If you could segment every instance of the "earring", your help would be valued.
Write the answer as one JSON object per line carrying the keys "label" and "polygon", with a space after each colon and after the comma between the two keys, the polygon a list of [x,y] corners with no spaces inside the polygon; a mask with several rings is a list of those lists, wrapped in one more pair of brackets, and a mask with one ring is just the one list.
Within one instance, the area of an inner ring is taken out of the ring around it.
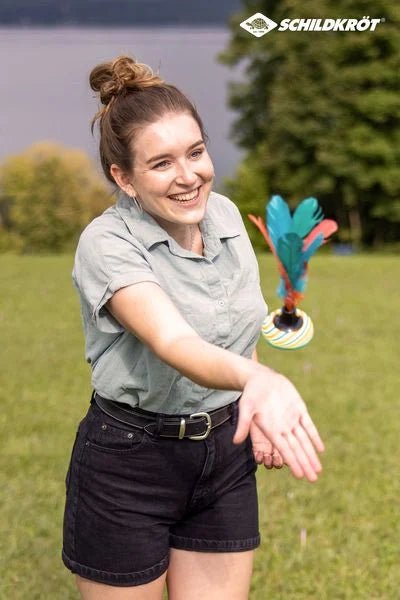
{"label": "earring", "polygon": [[129,198],[131,198],[136,207],[140,214],[144,213],[143,212],[143,209],[138,199],[135,195],[130,193],[126,190],[125,192]]}
{"label": "earring", "polygon": [[139,201],[137,197],[133,195],[134,196],[130,196],[130,197],[133,201],[140,214],[144,213],[143,212],[143,210],[142,206]]}

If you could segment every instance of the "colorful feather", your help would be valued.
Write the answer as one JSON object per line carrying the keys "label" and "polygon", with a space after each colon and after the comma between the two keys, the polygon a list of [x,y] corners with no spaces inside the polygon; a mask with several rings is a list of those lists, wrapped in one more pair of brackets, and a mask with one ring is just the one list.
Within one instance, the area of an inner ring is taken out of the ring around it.
{"label": "colorful feather", "polygon": [[303,200],[299,205],[292,216],[286,202],[278,195],[274,195],[266,207],[266,228],[261,218],[253,215],[248,215],[250,219],[260,230],[277,261],[280,274],[280,280],[277,292],[280,297],[284,298],[284,303],[287,310],[292,310],[304,296],[303,295],[307,282],[307,272],[309,260],[320,246],[327,241],[328,237],[338,229],[335,221],[327,219],[323,220],[323,214],[316,198],[310,197]]}
{"label": "colorful feather", "polygon": [[270,238],[264,223],[263,222],[261,217],[256,217],[250,214],[248,216],[251,221],[256,225],[262,234],[267,243],[277,262],[278,268],[281,275],[287,286],[290,287],[290,283],[287,276],[285,269],[282,264],[276,252],[275,247]]}
{"label": "colorful feather", "polygon": [[322,233],[318,235],[315,238],[307,248],[305,251],[303,248],[302,254],[303,260],[306,264],[307,263],[318,248],[322,245],[324,241],[324,237]]}
{"label": "colorful feather", "polygon": [[288,232],[278,239],[277,249],[277,253],[285,269],[293,289],[296,289],[296,282],[301,276],[303,272],[302,240],[296,233]]}
{"label": "colorful feather", "polygon": [[338,227],[337,223],[333,220],[329,219],[325,219],[319,223],[307,236],[304,240],[303,246],[303,250],[306,250],[308,247],[319,234],[322,233],[324,237],[324,243],[328,240],[329,236],[337,231]]}
{"label": "colorful feather", "polygon": [[310,197],[301,202],[294,212],[292,219],[292,231],[298,234],[303,239],[311,230],[316,225],[322,220],[323,216],[321,208],[319,206],[318,202],[314,197]]}
{"label": "colorful feather", "polygon": [[275,248],[277,248],[278,241],[283,235],[291,230],[292,219],[289,208],[285,201],[279,196],[275,195],[267,205],[266,210],[266,221],[269,234]]}

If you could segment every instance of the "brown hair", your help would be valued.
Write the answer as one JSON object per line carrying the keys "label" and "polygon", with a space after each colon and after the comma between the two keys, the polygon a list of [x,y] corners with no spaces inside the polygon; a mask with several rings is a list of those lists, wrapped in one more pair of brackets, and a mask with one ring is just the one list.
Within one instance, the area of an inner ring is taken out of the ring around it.
{"label": "brown hair", "polygon": [[111,183],[115,183],[109,169],[114,162],[126,173],[132,169],[134,159],[132,147],[135,134],[139,128],[157,121],[167,113],[189,113],[197,123],[199,127],[204,140],[209,140],[200,117],[195,107],[189,99],[177,88],[164,82],[159,76],[154,74],[150,67],[136,61],[133,57],[122,55],[111,61],[97,65],[90,73],[89,80],[92,90],[99,93],[99,99],[104,106],[96,113],[91,123],[92,134],[96,120],[99,120],[100,138],[99,147],[101,163],[106,177]]}

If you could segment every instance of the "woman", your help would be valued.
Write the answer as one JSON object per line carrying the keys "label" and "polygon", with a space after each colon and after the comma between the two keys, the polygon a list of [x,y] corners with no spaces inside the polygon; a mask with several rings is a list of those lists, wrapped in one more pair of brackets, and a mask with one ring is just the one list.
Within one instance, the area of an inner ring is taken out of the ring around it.
{"label": "woman", "polygon": [[86,358],[92,368],[93,393],[89,410],[79,426],[67,476],[63,561],[76,576],[82,599],[161,599],[165,581],[171,600],[219,599],[242,600],[248,597],[254,549],[260,544],[255,475],[257,463],[279,468],[286,462],[295,477],[315,481],[321,467],[316,451],[323,452],[323,443],[296,389],[284,376],[257,362],[255,349],[266,308],[259,286],[258,265],[238,210],[229,199],[212,191],[213,166],[207,150],[204,127],[194,106],[176,87],[166,84],[146,66],[125,55],[93,68],[89,80],[104,106],[93,119],[100,124],[100,156],[105,176],[119,187],[119,201],[88,225],[80,237],[72,277],[79,293],[86,340]]}

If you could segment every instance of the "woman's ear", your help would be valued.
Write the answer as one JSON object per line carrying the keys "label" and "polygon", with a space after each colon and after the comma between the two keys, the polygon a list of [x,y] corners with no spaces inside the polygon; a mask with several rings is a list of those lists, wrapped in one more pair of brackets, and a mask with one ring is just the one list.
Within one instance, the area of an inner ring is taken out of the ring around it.
{"label": "woman's ear", "polygon": [[135,196],[135,190],[133,186],[129,180],[129,176],[121,170],[122,169],[115,164],[112,164],[110,168],[110,172],[116,183],[122,191],[123,191],[129,196]]}

